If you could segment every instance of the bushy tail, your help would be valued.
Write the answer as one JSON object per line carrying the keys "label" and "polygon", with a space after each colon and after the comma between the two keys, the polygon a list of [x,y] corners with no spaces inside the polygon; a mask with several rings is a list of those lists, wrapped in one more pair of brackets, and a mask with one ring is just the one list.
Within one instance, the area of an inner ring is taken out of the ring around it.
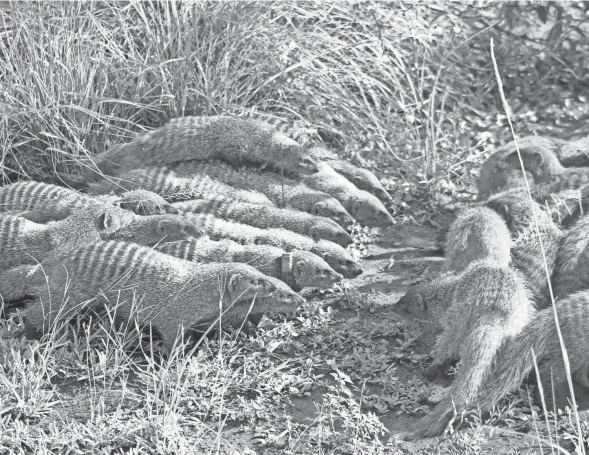
{"label": "bushy tail", "polygon": [[33,288],[35,280],[34,278],[39,272],[41,267],[39,264],[35,265],[26,264],[4,271],[0,273],[0,297],[6,302],[15,301],[23,298],[30,294]]}
{"label": "bushy tail", "polygon": [[484,382],[480,390],[478,401],[481,407],[487,409],[491,407],[510,392],[518,388],[521,383],[533,368],[534,364],[532,349],[538,359],[542,358],[547,351],[551,336],[550,330],[546,323],[553,323],[551,311],[535,318],[524,328],[520,335],[508,340],[506,344],[497,357],[496,367],[492,376]]}

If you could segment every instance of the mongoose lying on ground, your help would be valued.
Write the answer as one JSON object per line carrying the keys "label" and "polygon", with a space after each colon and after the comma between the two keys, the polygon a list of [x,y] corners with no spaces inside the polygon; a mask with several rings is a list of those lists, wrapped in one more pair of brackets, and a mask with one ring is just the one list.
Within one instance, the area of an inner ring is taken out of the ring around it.
{"label": "mongoose lying on ground", "polygon": [[[481,167],[480,174],[477,183],[478,193],[477,200],[481,201],[485,200],[494,194],[514,189],[526,187],[519,161],[519,158],[513,141],[501,147],[486,160]],[[547,138],[533,136],[529,136],[518,141],[518,146],[522,155],[530,155],[538,151],[543,151],[549,154],[554,148],[553,141]],[[529,162],[525,168],[527,173],[529,185],[533,188],[535,182],[531,172],[533,170],[528,168]]]}
{"label": "mongoose lying on ground", "polygon": [[302,181],[311,188],[329,194],[338,200],[344,207],[360,224],[377,227],[384,227],[393,225],[394,221],[380,200],[368,192],[358,189],[354,184],[338,173],[326,163],[319,163],[318,166],[319,171],[315,174],[302,177]]}
{"label": "mongoose lying on ground", "polygon": [[238,222],[263,229],[268,228],[283,228],[309,237],[315,240],[322,239],[329,240],[345,247],[352,243],[352,238],[341,226],[331,219],[314,215],[296,210],[286,209],[270,206],[263,206],[244,203],[221,196],[175,203],[173,207],[183,213],[192,213],[211,214],[217,217]]}
{"label": "mongoose lying on ground", "polygon": [[589,216],[584,216],[575,223],[565,234],[558,252],[552,282],[555,297],[562,299],[575,292],[585,289],[589,289]]}
{"label": "mongoose lying on ground", "polygon": [[[530,200],[525,190],[513,190],[513,191],[497,194],[483,204],[500,214],[506,223],[512,235],[511,266],[521,272],[525,277],[533,294],[534,302],[537,308],[542,308],[550,305],[550,296],[546,271],[552,276],[563,236],[562,232],[547,213],[534,201]],[[535,219],[537,221],[546,260],[544,262],[541,245],[535,229]]]}
{"label": "mongoose lying on ground", "polygon": [[460,279],[452,294],[452,302],[444,320],[445,330],[438,340],[435,350],[434,360],[425,375],[433,377],[442,370],[450,361],[460,359],[458,371],[448,394],[431,413],[416,423],[414,429],[400,436],[411,439],[442,434],[447,425],[454,407],[461,410],[476,401],[480,388],[492,371],[495,360],[504,343],[521,332],[532,318],[535,312],[529,293],[520,274],[507,267],[480,261],[472,264],[460,275]]}
{"label": "mongoose lying on ground", "polygon": [[[118,197],[94,198],[71,189],[47,183],[32,181],[22,181],[0,187],[0,210],[15,211],[29,211],[31,216],[27,216],[27,219],[38,222],[56,221],[69,215],[71,209],[94,206],[98,204],[109,203],[141,215],[155,215],[178,212],[160,196],[152,192],[141,190],[130,191],[123,193]],[[37,220],[33,218],[36,214]]]}
{"label": "mongoose lying on ground", "polygon": [[0,256],[2,260],[1,268],[5,270],[21,264],[36,263],[67,252],[80,246],[96,242],[107,235],[113,235],[133,222],[138,216],[117,207],[104,205],[103,206],[78,209],[67,217],[59,221],[52,221],[46,224],[39,224],[18,216],[6,216],[0,217]]}
{"label": "mongoose lying on ground", "polygon": [[167,242],[173,242],[188,239],[192,237],[201,238],[204,234],[204,230],[200,229],[181,215],[151,215],[149,216],[139,216],[135,218],[133,222],[108,236],[102,236],[106,239],[133,242],[141,245],[150,246]]}
{"label": "mongoose lying on ground", "polygon": [[[545,389],[551,389],[551,381],[555,384],[562,384],[566,382],[566,373],[552,308],[548,308],[537,312],[535,316],[519,335],[507,341],[505,346],[497,357],[495,373],[487,379],[481,388],[478,397],[478,406],[483,409],[489,409],[509,392],[516,389],[534,367],[534,355],[536,356],[540,372],[540,379]],[[589,349],[589,339],[584,322],[586,318],[589,299],[589,291],[583,290],[555,303],[561,332],[568,354],[571,372],[581,385],[589,389],[589,384],[585,374]],[[457,407],[457,411],[461,412],[463,408]]]}
{"label": "mongoose lying on ground", "polygon": [[442,271],[442,275],[429,282],[414,286],[397,302],[396,307],[418,317],[428,319],[438,323],[450,302],[450,295],[455,284],[459,273],[463,271],[472,263],[483,260],[506,267],[510,262],[511,234],[504,220],[492,209],[480,206],[471,206],[461,210],[449,229],[445,244],[446,258]]}
{"label": "mongoose lying on ground", "polygon": [[269,172],[262,172],[244,168],[237,170],[222,162],[205,163],[196,161],[182,163],[174,168],[181,175],[206,175],[238,188],[255,190],[264,194],[274,203],[280,207],[292,208],[315,215],[331,218],[343,227],[353,224],[354,220],[339,201],[326,193],[314,190],[305,185]]}
{"label": "mongoose lying on ground", "polygon": [[[278,132],[274,132],[266,125],[254,120],[224,116],[210,117],[181,117],[173,119],[161,127],[140,136],[129,143],[115,145],[105,152],[96,156],[95,168],[103,175],[115,175],[124,170],[130,170],[148,166],[161,166],[191,160],[204,160],[219,159],[237,166],[249,164],[260,164],[303,174],[309,174],[317,171],[316,164],[309,154],[297,142]],[[83,175],[87,179],[97,176],[96,171],[90,170]]]}
{"label": "mongoose lying on ground", "polygon": [[207,235],[216,240],[227,238],[243,244],[263,244],[277,246],[288,252],[295,250],[301,250],[310,251],[324,259],[336,272],[341,273],[345,278],[355,277],[362,273],[362,268],[343,247],[332,242],[323,240],[317,241],[296,233],[282,229],[269,229],[265,230],[242,224],[223,220],[210,215],[185,214],[186,218],[197,227],[204,230]]}
{"label": "mongoose lying on ground", "polygon": [[263,194],[259,192],[239,189],[210,178],[205,175],[182,176],[175,172],[164,168],[148,168],[134,170],[89,185],[90,192],[97,194],[102,194],[140,188],[148,190],[160,195],[166,200],[174,202],[206,197],[221,196],[253,204],[273,205],[271,201]]}
{"label": "mongoose lying on ground", "polygon": [[166,243],[155,248],[159,251],[192,262],[236,262],[247,263],[267,275],[284,281],[297,291],[305,287],[313,287],[323,289],[329,288],[343,278],[341,274],[337,273],[322,259],[309,251],[297,250],[292,251],[286,269],[282,260],[287,253],[283,249],[269,245],[240,244],[231,240],[214,240],[206,238],[195,239]]}
{"label": "mongoose lying on ground", "polygon": [[[133,243],[107,241],[76,249],[56,263],[46,263],[35,267],[27,280],[26,295],[36,296],[38,300],[27,308],[27,327],[28,335],[34,332],[33,328],[47,330],[54,322],[56,318],[69,317],[91,299],[110,300],[112,305],[119,304],[118,313],[127,319],[136,308],[140,323],[152,323],[162,337],[166,349],[171,349],[179,330],[186,330],[199,323],[214,320],[219,314],[220,301],[224,310],[228,310],[234,303],[257,297],[269,297],[277,291],[293,296],[293,302],[300,303],[300,298],[281,281],[267,276],[245,264],[193,264]],[[267,311],[273,308],[263,308]]]}

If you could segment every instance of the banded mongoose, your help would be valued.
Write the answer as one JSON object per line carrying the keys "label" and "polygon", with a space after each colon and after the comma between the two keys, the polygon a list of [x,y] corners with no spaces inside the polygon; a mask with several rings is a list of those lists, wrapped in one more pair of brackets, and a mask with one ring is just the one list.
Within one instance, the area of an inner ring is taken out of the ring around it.
{"label": "banded mongoose", "polygon": [[132,242],[147,246],[152,246],[169,242],[173,242],[193,238],[199,238],[204,235],[204,231],[190,222],[184,217],[180,215],[172,215],[160,215],[138,216],[128,225],[107,236],[102,237],[106,239]]}
{"label": "banded mongoose", "polygon": [[308,251],[298,250],[292,251],[285,265],[284,257],[287,253],[283,249],[269,245],[240,244],[229,239],[215,240],[206,238],[194,239],[168,243],[155,247],[159,251],[192,262],[236,262],[247,263],[267,275],[285,281],[294,289],[298,291],[305,287],[313,287],[323,289],[329,288],[342,279],[342,275],[336,272],[320,257]]}
{"label": "banded mongoose", "polygon": [[[514,143],[512,142],[501,147],[486,160],[481,167],[477,185],[478,191],[477,200],[482,201],[487,199],[494,194],[520,188],[525,188],[525,183],[518,156]],[[544,151],[548,153],[554,149],[554,144],[550,139],[541,137],[530,136],[518,141],[518,146],[523,156],[532,154],[537,151]],[[527,166],[525,167],[529,185],[533,188],[535,183],[531,170]]]}
{"label": "banded mongoose", "polygon": [[446,258],[441,275],[430,282],[421,284],[411,287],[405,295],[397,302],[396,307],[412,314],[417,317],[423,317],[427,314],[427,318],[438,323],[450,300],[450,294],[458,279],[458,274],[462,272],[472,263],[483,260],[504,266],[508,265],[510,260],[511,234],[504,220],[492,209],[481,206],[472,206],[461,210],[452,224],[447,234],[445,246]]}
{"label": "banded mongoose", "polygon": [[316,128],[309,124],[303,124],[299,121],[295,121],[293,125],[284,119],[276,117],[269,118],[265,116],[262,118],[276,130],[285,134],[298,142],[303,146],[308,148],[310,154],[316,162],[327,162],[332,168],[345,177],[359,189],[364,190],[376,196],[383,202],[387,202],[393,199],[376,176],[371,172],[366,169],[358,167],[349,162],[339,159],[337,155],[321,145],[317,145],[320,137]]}
{"label": "banded mongoose", "polygon": [[577,221],[565,234],[558,252],[552,282],[555,297],[562,299],[575,292],[585,289],[589,289],[589,216],[584,216]]}
{"label": "banded mongoose", "polygon": [[495,360],[505,342],[521,333],[532,318],[536,311],[531,302],[531,296],[521,275],[504,264],[500,265],[480,261],[472,264],[464,271],[452,295],[452,301],[443,323],[445,329],[436,344],[434,360],[426,372],[427,377],[435,377],[451,361],[460,359],[458,371],[447,396],[435,408],[432,412],[417,422],[413,430],[401,436],[410,439],[438,435],[444,431],[455,408],[463,409],[477,400],[478,392],[492,372]]}
{"label": "banded mongoose", "polygon": [[[107,241],[76,249],[55,263],[44,263],[33,268],[27,280],[26,295],[38,297],[26,310],[28,335],[34,333],[33,328],[47,330],[59,317],[70,317],[85,302],[95,298],[110,300],[113,305],[118,305],[119,314],[128,319],[135,307],[140,323],[152,323],[163,339],[165,348],[171,350],[179,330],[186,330],[201,322],[214,320],[219,314],[220,303],[229,314],[239,311],[229,309],[237,302],[246,302],[256,297],[265,298],[278,291],[290,295],[295,294],[283,282],[265,275],[248,265],[222,263],[197,265],[132,243]],[[300,302],[299,298],[293,296],[293,302]]]}
{"label": "banded mongoose", "polygon": [[[537,308],[542,308],[550,305],[549,283],[546,272],[548,270],[549,277],[553,274],[557,256],[563,237],[563,232],[554,222],[549,215],[534,201],[529,199],[526,190],[514,190],[498,194],[490,198],[484,205],[498,212],[507,224],[512,236],[511,266],[519,271],[525,276],[533,294],[535,304]],[[538,226],[546,261],[544,261],[540,240],[537,235],[535,225],[537,221]]]}
{"label": "banded mongoose", "polygon": [[344,207],[360,224],[377,227],[385,227],[393,225],[394,221],[381,201],[375,196],[365,191],[359,189],[352,183],[343,176],[338,173],[326,163],[319,163],[318,166],[319,171],[315,174],[302,177],[302,182],[311,188],[329,194],[339,201]]}
{"label": "banded mongoose", "polygon": [[[488,409],[494,405],[508,393],[518,388],[521,383],[534,368],[534,355],[538,361],[541,383],[545,389],[551,389],[551,382],[557,385],[566,383],[566,371],[563,361],[562,352],[554,318],[553,309],[540,310],[519,335],[509,340],[497,358],[494,374],[482,386],[478,395],[478,406],[483,409]],[[571,372],[576,381],[589,390],[589,382],[586,375],[587,357],[589,350],[589,339],[585,322],[587,318],[587,310],[589,303],[589,291],[583,290],[555,302],[560,329],[567,352]],[[463,409],[458,408],[458,413]]]}
{"label": "banded mongoose", "polygon": [[107,235],[114,235],[118,231],[125,228],[135,220],[138,216],[117,207],[104,205],[100,208],[96,207],[78,209],[65,218],[59,221],[51,221],[46,224],[39,224],[18,216],[8,216],[0,217],[0,255],[2,259],[1,268],[6,269],[22,264],[35,263],[63,254],[80,246],[95,242]]}
{"label": "banded mongoose", "polygon": [[31,212],[40,211],[39,215],[45,214],[44,221],[54,221],[65,218],[73,209],[98,205],[105,203],[112,204],[141,215],[154,215],[170,213],[175,213],[175,209],[160,196],[152,192],[141,190],[130,191],[123,193],[118,197],[95,198],[78,192],[74,190],[43,182],[29,181],[20,181],[0,188],[0,210],[21,211],[27,211]]}
{"label": "banded mongoose", "polygon": [[182,176],[175,172],[164,168],[146,168],[133,170],[89,185],[90,192],[94,194],[104,194],[113,191],[117,193],[123,190],[138,189],[145,189],[161,195],[165,200],[173,202],[213,196],[217,195],[253,204],[274,205],[264,194],[255,191],[241,190],[212,179],[205,175]]}
{"label": "banded mongoose", "polygon": [[332,242],[324,240],[315,241],[308,237],[282,229],[269,229],[265,230],[250,226],[220,219],[211,215],[185,214],[184,216],[197,227],[204,230],[207,235],[216,240],[227,238],[243,244],[263,244],[277,246],[288,252],[295,250],[302,250],[309,251],[321,257],[337,272],[348,278],[355,277],[362,273],[362,268],[343,247]]}
{"label": "banded mongoose", "polygon": [[[269,126],[255,120],[224,116],[212,116],[210,117],[182,117],[171,119],[167,124],[140,136],[128,143],[115,145],[105,152],[96,156],[95,168],[100,175],[115,175],[124,170],[130,170],[148,166],[161,166],[191,160],[204,160],[219,159],[237,166],[249,164],[260,164],[288,171],[309,174],[317,171],[316,164],[309,154],[297,142],[278,132],[273,132]],[[96,176],[97,172],[93,170],[84,173],[85,178]]]}
{"label": "banded mongoose", "polygon": [[220,196],[210,198],[193,200],[175,203],[173,207],[183,213],[193,213],[210,214],[224,219],[238,222],[263,229],[268,228],[283,228],[310,237],[315,240],[322,239],[329,240],[345,247],[353,242],[352,237],[337,223],[329,218],[321,217],[300,211],[269,206],[264,206],[239,202],[229,198]]}
{"label": "banded mongoose", "polygon": [[264,194],[275,204],[280,207],[292,208],[315,215],[331,218],[343,227],[347,227],[355,222],[339,201],[326,193],[314,190],[303,184],[270,172],[262,172],[249,168],[244,168],[237,170],[221,162],[206,163],[195,161],[182,163],[175,167],[175,171],[183,175],[206,175],[238,188],[254,190]]}

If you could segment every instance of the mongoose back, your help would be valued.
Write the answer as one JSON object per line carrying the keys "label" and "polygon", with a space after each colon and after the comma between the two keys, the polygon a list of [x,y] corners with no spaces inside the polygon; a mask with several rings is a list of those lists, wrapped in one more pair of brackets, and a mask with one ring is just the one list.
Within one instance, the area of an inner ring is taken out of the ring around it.
{"label": "mongoose back", "polygon": [[[512,191],[498,194],[490,198],[484,205],[498,212],[507,224],[512,236],[511,265],[525,276],[533,293],[535,305],[540,308],[550,305],[548,282],[546,271],[552,276],[563,235],[561,230],[546,212],[544,212],[536,202],[530,200],[525,191],[512,190]],[[545,263],[540,242],[536,234],[535,225],[536,218],[546,259]]]}
{"label": "mongoose back", "polygon": [[[554,318],[553,309],[540,310],[519,335],[509,340],[498,357],[494,373],[481,388],[478,398],[478,405],[483,409],[489,409],[508,393],[516,389],[534,367],[534,354],[539,365],[540,378],[544,388],[551,389],[551,382],[558,384],[566,383],[566,373]],[[561,332],[567,351],[571,372],[578,383],[589,389],[586,372],[589,343],[586,324],[587,310],[589,303],[589,291],[583,290],[555,302]]]}
{"label": "mongoose back", "polygon": [[142,216],[158,215],[175,214],[179,214],[178,210],[169,203],[161,196],[153,192],[142,189],[136,189],[129,191],[123,192],[115,202],[115,204],[122,208],[133,212]]}
{"label": "mongoose back", "polygon": [[[478,192],[477,199],[479,202],[485,200],[494,194],[514,189],[525,187],[525,183],[519,162],[519,158],[513,141],[501,147],[486,160],[481,167],[480,174],[477,183]],[[524,138],[517,143],[523,158],[524,154],[530,156],[537,151],[545,151],[545,153],[551,153],[554,149],[554,145],[552,141],[546,138],[533,136],[529,136]],[[530,186],[533,187],[535,183],[529,164],[525,166]]]}
{"label": "mongoose back", "polygon": [[[299,290],[305,287],[313,287],[323,289],[329,288],[343,278],[341,274],[337,273],[320,257],[308,251],[298,250],[292,251],[286,270],[282,261],[287,251],[270,245],[257,245],[249,244],[243,245],[228,239],[220,240],[212,240],[208,238],[202,238],[166,243],[155,248],[159,251],[192,262],[234,262],[247,263],[267,275],[286,281],[294,290]],[[292,284],[288,282],[292,276]]]}
{"label": "mongoose back", "polygon": [[239,202],[225,197],[221,196],[175,203],[173,207],[183,213],[193,213],[210,214],[227,220],[231,220],[260,228],[283,228],[313,238],[314,240],[323,239],[332,241],[344,247],[352,243],[352,238],[341,226],[331,219],[314,215],[300,211],[269,206],[263,206]]}
{"label": "mongoose back", "polygon": [[331,196],[323,192],[314,190],[303,184],[270,172],[263,172],[244,168],[237,170],[221,162],[206,163],[195,161],[180,164],[175,169],[179,174],[188,175],[206,175],[238,188],[254,190],[263,193],[277,206],[291,208],[332,219],[342,226],[346,227],[353,224],[354,220],[340,202]]}
{"label": "mongoose back", "polygon": [[116,192],[133,189],[145,189],[161,195],[166,201],[180,201],[220,195],[233,199],[253,204],[261,204],[272,205],[271,201],[263,194],[259,192],[239,189],[210,178],[206,175],[182,176],[173,171],[163,168],[146,168],[133,170],[89,185],[91,192],[95,194],[104,194],[112,191]]}
{"label": "mongoose back", "polygon": [[461,275],[461,279],[452,296],[452,301],[444,322],[445,329],[437,342],[434,352],[434,360],[426,372],[426,377],[435,377],[452,360],[460,360],[458,372],[448,394],[429,415],[423,418],[415,425],[415,429],[401,436],[411,438],[439,435],[445,429],[454,408],[463,409],[477,399],[479,390],[491,373],[498,354],[506,341],[522,332],[535,314],[530,295],[521,275],[508,267],[491,266],[483,261],[472,263]]}
{"label": "mongoose back", "polygon": [[557,256],[555,268],[553,276],[553,289],[555,296],[561,299],[577,291],[589,288],[589,216],[584,216],[575,223],[565,234],[559,250]]}
{"label": "mongoose back", "polygon": [[465,270],[472,262],[483,261],[501,267],[507,267],[511,259],[511,234],[505,222],[496,212],[489,208],[478,206],[472,206],[461,210],[449,229],[445,244],[446,258],[442,271],[442,275],[429,282],[413,286],[397,303],[396,307],[416,316],[439,322],[450,301],[450,295],[459,280],[459,274]]}
{"label": "mongoose back", "polygon": [[152,323],[159,332],[167,349],[171,349],[179,329],[188,329],[201,322],[213,320],[219,315],[219,308],[221,301],[224,311],[236,302],[259,297],[269,297],[278,290],[287,293],[293,293],[283,282],[267,276],[245,264],[194,264],[132,243],[107,241],[76,249],[56,263],[45,263],[37,267],[28,280],[27,295],[36,296],[38,300],[27,308],[27,329],[36,328],[46,330],[56,318],[67,315],[78,309],[81,302],[104,297],[113,303],[118,302],[121,316],[128,317],[132,312],[132,307],[136,304],[138,317],[141,323]]}
{"label": "mongoose back", "polygon": [[18,216],[6,216],[0,217],[0,256],[2,260],[2,270],[28,263],[36,263],[55,256],[60,255],[80,246],[95,242],[108,235],[112,235],[131,224],[137,217],[133,214],[117,207],[104,205],[102,208],[94,207],[78,209],[67,217],[59,221],[52,221],[46,224],[39,224]]}
{"label": "mongoose back", "polygon": [[394,220],[388,212],[386,208],[377,197],[365,191],[359,189],[352,183],[343,176],[338,173],[326,163],[319,163],[318,166],[319,171],[315,174],[302,177],[302,181],[311,188],[329,194],[339,201],[350,214],[354,218],[360,223],[368,226],[383,227],[394,225]]}
{"label": "mongoose back", "polygon": [[357,276],[362,273],[362,268],[343,247],[332,242],[323,240],[315,241],[308,237],[282,229],[269,229],[265,230],[242,224],[223,220],[210,215],[184,214],[185,217],[212,238],[217,240],[227,238],[243,244],[263,244],[276,246],[288,252],[295,250],[302,250],[309,251],[321,257],[337,272],[347,278]]}
{"label": "mongoose back", "polygon": [[96,167],[102,174],[113,175],[123,170],[129,170],[147,166],[161,166],[191,160],[204,160],[219,159],[237,166],[249,164],[259,164],[294,172],[309,174],[317,171],[316,164],[309,154],[295,141],[255,120],[223,116],[210,117],[181,117],[172,119],[165,125],[140,136],[131,142],[114,146],[105,152],[96,156]]}

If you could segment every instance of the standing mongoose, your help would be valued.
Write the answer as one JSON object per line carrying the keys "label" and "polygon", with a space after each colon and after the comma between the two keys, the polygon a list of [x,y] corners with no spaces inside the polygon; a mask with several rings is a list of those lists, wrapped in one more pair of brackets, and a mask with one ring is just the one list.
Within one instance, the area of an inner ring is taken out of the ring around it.
{"label": "standing mongoose", "polygon": [[589,289],[589,216],[584,216],[577,221],[565,234],[558,252],[552,282],[555,297],[562,299],[575,292],[585,289]]}
{"label": "standing mongoose", "polygon": [[56,255],[60,255],[80,246],[93,243],[108,235],[114,235],[118,231],[125,228],[135,220],[138,216],[117,207],[104,205],[103,206],[78,209],[62,220],[50,222],[46,224],[39,224],[18,216],[6,216],[0,217],[0,256],[2,260],[1,269],[7,269],[22,264],[39,262]]}
{"label": "standing mongoose", "polygon": [[[507,341],[497,358],[494,374],[487,379],[479,391],[477,403],[481,409],[488,409],[494,405],[508,393],[517,388],[535,366],[534,356],[539,366],[540,378],[544,388],[551,389],[551,384],[566,384],[566,371],[563,361],[562,352],[555,323],[553,310],[549,308],[537,312],[530,322],[519,335]],[[579,384],[589,389],[589,384],[585,374],[589,349],[589,339],[585,323],[589,301],[589,291],[583,290],[555,302],[560,329],[567,352],[571,372]],[[457,411],[461,412],[463,408],[457,406]]]}
{"label": "standing mongoose", "polygon": [[317,168],[313,159],[297,142],[278,132],[273,132],[269,126],[255,120],[223,116],[209,117],[181,117],[172,119],[166,124],[139,137],[128,143],[116,145],[95,157],[95,170],[89,170],[83,175],[86,179],[100,175],[115,175],[124,170],[130,170],[148,166],[161,166],[191,160],[204,160],[219,159],[237,166],[249,164],[260,164],[287,171],[308,174],[316,172]]}
{"label": "standing mongoose", "polygon": [[351,236],[339,225],[334,221],[330,219],[295,210],[278,208],[273,206],[264,206],[240,202],[221,196],[175,203],[173,207],[183,213],[193,213],[210,214],[227,220],[231,220],[259,228],[283,228],[310,237],[315,240],[322,239],[329,240],[345,247],[353,242]]}
{"label": "standing mongoose", "polygon": [[342,279],[342,275],[336,272],[320,257],[308,251],[300,250],[295,250],[291,252],[286,265],[284,262],[285,250],[269,245],[240,244],[231,240],[214,240],[206,238],[193,239],[167,243],[155,248],[159,251],[192,262],[236,262],[247,263],[267,275],[283,280],[297,291],[305,287],[313,287],[323,289],[329,288]]}
{"label": "standing mongoose", "polygon": [[[519,158],[513,141],[501,147],[486,160],[481,167],[477,185],[478,191],[477,200],[481,201],[485,200],[494,194],[507,191],[511,189],[524,188],[525,184],[522,171],[519,162]],[[529,136],[518,141],[518,145],[523,158],[524,154],[529,156],[535,152],[540,151],[546,154],[553,152],[554,148],[554,142],[547,138],[533,136]],[[534,186],[534,179],[531,173],[532,170],[525,166],[530,186]]]}
{"label": "standing mongoose", "polygon": [[[71,317],[81,304],[95,298],[110,300],[124,318],[128,318],[135,307],[140,323],[152,323],[163,339],[165,348],[171,350],[179,330],[186,330],[199,323],[213,320],[218,316],[221,302],[223,310],[227,310],[237,302],[259,297],[270,297],[276,290],[288,294],[294,294],[283,282],[267,276],[245,264],[194,264],[132,243],[107,241],[75,249],[55,263],[44,263],[33,270],[27,281],[26,294],[39,298],[26,309],[28,334],[33,334],[33,328],[46,330],[60,317]],[[293,297],[293,301],[298,302],[299,298]]]}
{"label": "standing mongoose", "polygon": [[509,264],[512,240],[510,232],[504,220],[492,209],[481,206],[471,206],[461,210],[449,229],[445,244],[446,258],[441,275],[430,282],[421,284],[411,287],[405,295],[397,302],[396,307],[412,314],[417,317],[427,316],[427,318],[437,323],[450,302],[450,295],[459,278],[458,274],[462,272],[472,263],[476,261],[485,261],[505,267]]}
{"label": "standing mongoose", "polygon": [[326,163],[319,163],[318,166],[319,171],[315,174],[302,177],[302,182],[311,188],[329,194],[339,201],[350,214],[354,218],[361,224],[377,227],[386,227],[394,224],[394,220],[388,212],[386,208],[377,197],[365,191],[359,189],[352,183],[343,176],[338,173]]}
{"label": "standing mongoose", "polygon": [[238,188],[254,190],[264,194],[275,204],[280,207],[292,208],[315,215],[331,218],[343,227],[353,224],[354,220],[338,200],[323,192],[314,190],[303,184],[270,172],[262,172],[249,168],[244,168],[237,170],[222,162],[205,163],[196,161],[182,163],[175,167],[175,171],[183,175],[206,175]]}
{"label": "standing mongoose", "polygon": [[113,191],[117,193],[123,190],[138,189],[144,189],[158,194],[168,201],[181,201],[218,195],[253,204],[273,205],[271,201],[263,194],[257,191],[241,190],[211,178],[206,175],[182,176],[173,171],[163,168],[146,168],[133,170],[108,179],[104,179],[98,182],[89,184],[89,191],[94,194],[104,194]]}
{"label": "standing mongoose", "polygon": [[223,220],[210,215],[188,214],[183,214],[189,221],[202,230],[214,240],[227,238],[243,244],[261,244],[277,246],[288,252],[295,250],[302,250],[309,251],[323,258],[336,272],[341,273],[345,278],[355,277],[362,273],[362,268],[343,247],[332,242],[324,240],[315,241],[308,237],[283,229],[269,229],[265,230],[242,224]]}
{"label": "standing mongoose", "polygon": [[434,377],[452,360],[460,360],[458,371],[448,394],[435,408],[432,412],[417,422],[414,429],[402,435],[405,439],[438,435],[445,429],[449,421],[448,416],[455,408],[462,409],[476,401],[480,389],[490,375],[499,352],[506,341],[522,332],[536,312],[531,302],[531,298],[522,276],[508,267],[493,265],[480,261],[472,264],[461,274],[461,278],[452,295],[452,301],[443,323],[445,330],[437,341],[433,362],[426,372],[426,377]]}
{"label": "standing mongoose", "polygon": [[[520,190],[515,190],[497,194],[484,203],[485,206],[491,208],[501,215],[512,235],[511,266],[519,271],[525,276],[533,295],[536,308],[542,308],[550,305],[549,283],[546,272],[548,269],[548,275],[552,276],[561,242],[563,238],[563,233],[546,212],[534,201],[529,199],[526,191]],[[541,242],[537,235],[536,223],[541,237]],[[542,246],[544,251],[542,255]]]}

